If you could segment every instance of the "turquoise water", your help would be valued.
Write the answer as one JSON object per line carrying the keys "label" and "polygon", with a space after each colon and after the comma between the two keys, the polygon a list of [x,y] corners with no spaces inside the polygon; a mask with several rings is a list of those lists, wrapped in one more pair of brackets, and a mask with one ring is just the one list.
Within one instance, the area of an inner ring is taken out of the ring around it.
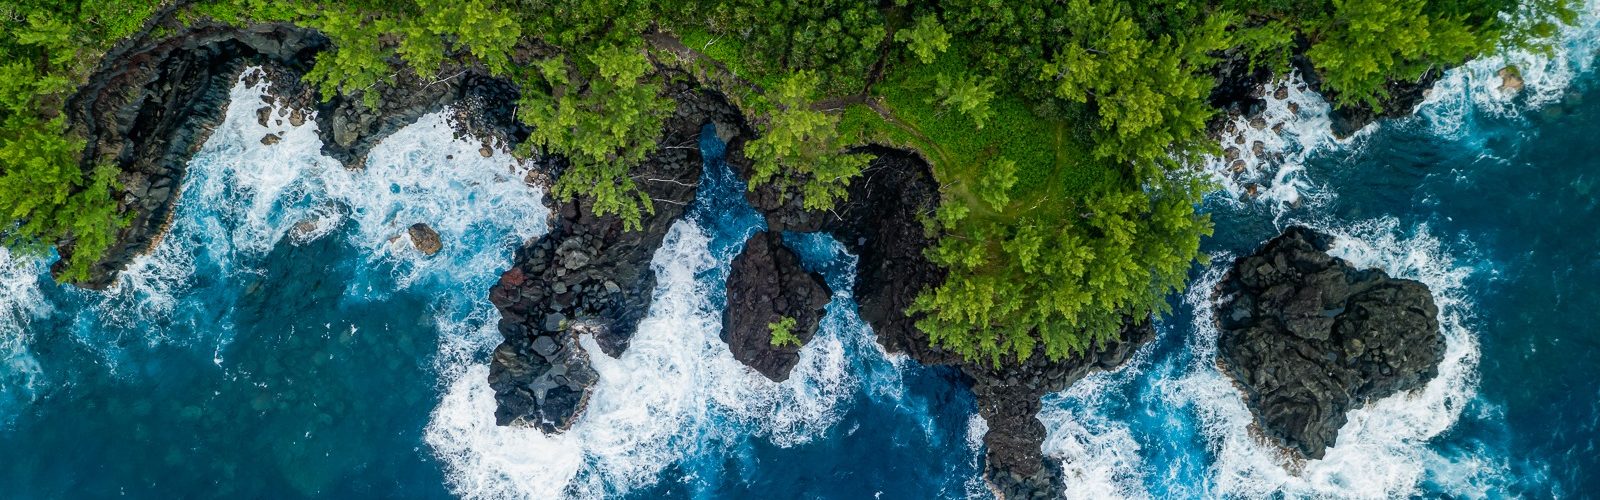
{"label": "turquoise water", "polygon": [[[939,498],[983,496],[975,401],[946,370],[925,368],[879,350],[848,296],[856,260],[827,235],[784,235],[836,292],[821,330],[787,383],[775,384],[737,364],[717,337],[728,265],[761,219],[741,200],[742,183],[716,158],[722,146],[708,135],[701,145],[709,159],[697,202],[672,230],[652,265],[660,282],[649,314],[624,357],[594,356],[600,379],[584,418],[561,436],[494,426],[485,359],[499,338],[485,294],[518,244],[545,232],[547,213],[516,160],[452,140],[444,114],[430,115],[384,142],[360,172],[320,157],[312,130],[255,122],[253,106],[240,106],[194,160],[172,232],[110,292],[58,288],[46,277],[44,260],[0,257],[0,497],[448,497]],[[1203,246],[1213,257],[1159,328],[1160,336],[1121,371],[1093,376],[1046,401],[1047,452],[1064,460],[1073,497],[1304,496],[1580,496],[1600,489],[1600,326],[1600,290],[1600,87],[1590,73],[1592,31],[1577,30],[1560,58],[1517,56],[1530,87],[1512,98],[1494,91],[1494,60],[1453,71],[1414,118],[1385,122],[1344,143],[1328,138],[1317,100],[1295,92],[1288,139],[1266,145],[1279,156],[1251,164],[1246,178],[1261,185],[1260,197],[1237,202],[1244,180],[1205,202],[1219,229]],[[1296,222],[1338,235],[1336,254],[1424,282],[1436,293],[1448,346],[1440,377],[1416,394],[1385,399],[1355,413],[1326,458],[1290,467],[1250,436],[1244,404],[1214,367],[1207,291],[1231,259]],[[403,229],[418,221],[438,229],[446,247],[427,258],[412,249]],[[240,87],[234,100],[254,103],[262,90]],[[258,145],[269,131],[285,137],[277,146]]]}

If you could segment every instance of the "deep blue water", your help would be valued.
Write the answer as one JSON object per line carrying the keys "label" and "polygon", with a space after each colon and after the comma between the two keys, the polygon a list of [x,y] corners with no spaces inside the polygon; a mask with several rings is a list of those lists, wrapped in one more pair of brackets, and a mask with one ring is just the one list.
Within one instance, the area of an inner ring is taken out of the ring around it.
{"label": "deep blue water", "polygon": [[[259,126],[247,105],[221,127],[192,165],[172,233],[107,293],[61,288],[48,281],[43,260],[0,257],[0,498],[366,497],[915,498],[982,497],[975,401],[948,373],[882,354],[848,296],[856,259],[826,235],[785,234],[810,269],[823,273],[835,292],[822,328],[789,381],[776,385],[738,365],[716,337],[728,266],[747,236],[763,227],[709,132],[700,143],[709,160],[697,200],[656,255],[657,297],[629,352],[619,359],[594,356],[600,380],[583,420],[561,436],[494,426],[485,365],[497,336],[485,294],[518,244],[543,232],[547,213],[514,160],[453,141],[440,114],[386,140],[362,171],[350,171],[316,154],[315,134],[278,125]],[[1600,197],[1600,87],[1586,71],[1594,52],[1580,44],[1546,67],[1526,67],[1531,87],[1512,100],[1492,95],[1493,61],[1456,71],[1414,118],[1385,122],[1350,142],[1304,141],[1259,169],[1266,195],[1243,203],[1219,193],[1204,204],[1218,225],[1203,249],[1214,256],[1160,327],[1160,337],[1120,371],[1091,377],[1046,401],[1047,452],[1064,459],[1073,495],[1087,498],[1237,496],[1581,496],[1600,489],[1600,326]],[[1230,260],[1297,222],[1336,234],[1339,256],[1429,284],[1440,304],[1449,350],[1440,377],[1418,394],[1386,399],[1356,413],[1324,460],[1288,465],[1250,435],[1244,405],[1214,367],[1207,291]],[[440,231],[446,250],[430,258],[417,254],[402,234],[415,221]],[[1318,137],[1316,113],[1307,111],[1300,137]],[[263,148],[257,139],[266,132],[282,132],[284,143]],[[240,88],[234,99],[256,99],[260,89]]]}

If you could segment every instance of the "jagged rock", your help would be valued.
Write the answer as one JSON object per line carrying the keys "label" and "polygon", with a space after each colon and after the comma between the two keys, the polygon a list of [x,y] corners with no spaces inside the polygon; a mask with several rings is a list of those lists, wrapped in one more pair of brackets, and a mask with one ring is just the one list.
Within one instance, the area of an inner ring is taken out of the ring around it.
{"label": "jagged rock", "polygon": [[1421,387],[1434,377],[1446,349],[1432,295],[1422,282],[1391,278],[1379,269],[1360,270],[1326,253],[1332,238],[1302,227],[1292,227],[1251,255],[1238,259],[1217,287],[1218,365],[1240,388],[1261,432],[1278,444],[1304,457],[1321,458],[1346,421],[1346,413],[1377,399]]}
{"label": "jagged rock", "polygon": [[270,146],[277,144],[281,142],[282,138],[276,134],[268,134],[264,136],[260,141],[262,145]]}
{"label": "jagged rock", "polygon": [[[554,433],[564,429],[580,411],[594,376],[555,376],[560,373],[593,374],[587,356],[575,356],[578,334],[591,334],[605,355],[620,357],[650,306],[656,281],[650,262],[671,226],[694,200],[702,168],[702,158],[697,148],[659,148],[634,170],[644,193],[655,201],[654,212],[643,215],[640,230],[625,230],[623,221],[615,215],[597,216],[589,198],[557,205],[552,230],[516,252],[513,265],[490,291],[490,299],[503,315],[498,329],[505,339],[492,362],[489,377],[498,402],[497,423],[506,426],[520,421]],[[667,90],[678,106],[665,124],[660,144],[693,144],[706,123],[743,124],[738,111],[716,94],[679,80]],[[539,337],[550,337],[563,348],[555,357],[543,356],[533,346]],[[566,382],[549,389],[555,380]],[[553,399],[540,394],[560,394]]]}
{"label": "jagged rock", "polygon": [[[832,294],[820,274],[805,271],[798,255],[785,246],[779,232],[762,232],[749,237],[741,253],[733,260],[727,284],[728,305],[724,312],[721,337],[727,343],[735,358],[773,381],[785,381],[799,360],[799,349],[813,338]],[[770,325],[784,318],[793,318],[796,324],[790,332],[800,341],[800,345],[775,346],[771,342]]]}
{"label": "jagged rock", "polygon": [[[314,30],[273,22],[240,27],[205,21],[184,22],[174,15],[184,3],[179,1],[162,8],[139,31],[112,48],[63,108],[72,132],[90,139],[81,160],[86,168],[107,162],[118,166],[124,190],[118,197],[132,219],[79,287],[107,288],[135,257],[150,250],[173,216],[173,203],[190,159],[221,121],[232,88],[246,66],[259,66],[263,70],[246,76],[249,86],[268,79],[272,95],[266,101],[289,109],[289,123],[298,127],[307,121],[309,109],[338,126],[317,127],[323,141],[323,153],[355,168],[364,161],[367,151],[391,133],[448,104],[455,104],[459,125],[469,134],[495,143],[516,144],[528,135],[528,129],[514,120],[515,86],[472,63],[468,66],[452,57],[444,63],[461,76],[440,82],[399,71],[394,82],[383,82],[366,91],[379,93],[379,109],[369,110],[359,99],[337,94],[325,100],[301,80],[319,52],[329,47],[328,39]],[[58,246],[63,257],[51,270],[59,274],[74,251],[74,241],[61,241]],[[274,125],[271,105],[256,108],[258,122]],[[262,138],[264,144],[276,143],[275,135]]]}
{"label": "jagged rock", "polygon": [[436,231],[426,224],[422,223],[417,223],[410,226],[407,231],[412,244],[419,251],[425,255],[430,256],[434,255],[442,249],[442,243],[439,235]]}

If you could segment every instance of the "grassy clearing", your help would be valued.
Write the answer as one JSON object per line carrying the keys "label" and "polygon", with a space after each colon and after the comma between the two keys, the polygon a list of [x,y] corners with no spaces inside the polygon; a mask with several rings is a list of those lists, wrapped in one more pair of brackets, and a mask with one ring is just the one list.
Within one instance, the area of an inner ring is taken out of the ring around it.
{"label": "grassy clearing", "polygon": [[[1090,153],[1086,126],[1037,117],[1018,96],[1001,93],[990,103],[994,115],[981,130],[967,116],[943,108],[933,101],[936,75],[954,73],[967,64],[955,47],[930,64],[908,63],[891,78],[874,87],[874,93],[890,116],[886,118],[863,104],[846,108],[841,128],[860,142],[876,142],[917,149],[929,159],[948,199],[958,200],[969,207],[971,216],[1007,220],[1030,214],[1043,216],[1066,208],[1087,194],[1118,179],[1116,167],[1096,159]],[[1010,191],[1011,204],[998,213],[971,192],[986,165],[997,156],[1012,160],[1017,164],[1017,182]]]}

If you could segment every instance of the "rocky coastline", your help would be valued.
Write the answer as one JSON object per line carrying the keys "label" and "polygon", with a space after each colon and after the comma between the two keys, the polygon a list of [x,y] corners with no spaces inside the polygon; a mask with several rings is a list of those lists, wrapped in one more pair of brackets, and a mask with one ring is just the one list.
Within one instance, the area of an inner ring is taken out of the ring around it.
{"label": "rocky coastline", "polygon": [[[242,27],[200,23],[182,27],[164,19],[176,36],[154,39],[146,32],[118,46],[66,107],[72,127],[90,139],[84,162],[111,161],[122,168],[123,207],[134,219],[83,287],[106,288],[132,259],[157,244],[173,211],[188,161],[220,121],[234,83],[245,66],[261,66],[280,105],[317,119],[326,155],[360,169],[369,150],[388,135],[428,113],[453,105],[462,132],[495,146],[518,145],[529,133],[512,115],[518,89],[475,66],[449,63],[437,81],[400,71],[393,83],[376,86],[378,107],[368,108],[357,99],[321,96],[299,81],[317,53],[328,48],[328,39],[313,31],[277,23]],[[656,277],[648,265],[669,229],[694,200],[703,164],[696,140],[708,122],[727,144],[727,162],[745,179],[752,171],[741,145],[753,135],[744,115],[722,95],[665,65],[655,70],[675,73],[665,92],[678,104],[663,129],[658,148],[635,173],[656,209],[644,217],[641,230],[625,231],[619,217],[594,215],[590,201],[546,201],[555,208],[551,231],[521,248],[488,297],[502,314],[498,328],[504,339],[492,354],[489,381],[497,396],[496,423],[563,432],[581,414],[597,376],[580,341],[588,333],[605,356],[620,356],[649,308]],[[868,145],[857,151],[877,157],[849,187],[848,199],[831,212],[804,211],[797,200],[766,186],[746,192],[747,200],[765,216],[771,234],[745,249],[784,262],[780,232],[829,232],[860,260],[852,292],[883,347],[927,365],[948,367],[970,386],[988,425],[986,479],[1000,498],[1060,496],[1065,490],[1060,466],[1040,452],[1046,430],[1036,417],[1044,395],[1062,390],[1091,372],[1118,368],[1155,335],[1148,318],[1130,319],[1120,340],[1084,355],[1051,363],[1042,354],[1003,370],[966,361],[933,345],[904,311],[924,288],[942,282],[946,273],[922,254],[938,240],[922,224],[939,204],[939,186],[927,162],[913,152]],[[1284,351],[1354,353],[1348,339],[1363,339],[1338,381],[1346,399],[1328,399],[1314,408],[1258,411],[1268,433],[1308,457],[1320,457],[1350,407],[1425,383],[1433,374],[1419,365],[1441,341],[1391,349],[1378,347],[1395,334],[1375,320],[1361,318],[1359,332],[1331,332],[1304,344],[1263,344],[1237,332],[1220,349],[1226,371],[1243,382],[1254,407],[1272,408],[1282,380],[1257,367]],[[784,306],[755,313],[728,313],[724,334],[736,356],[772,380],[784,380],[799,351],[757,349],[750,332],[773,314],[795,313],[802,342],[813,336],[828,294],[825,284]],[[1418,326],[1415,312],[1433,307],[1404,282],[1366,271],[1351,272],[1312,256],[1320,240],[1304,234],[1294,244],[1273,242],[1271,249],[1294,247],[1293,262],[1325,266],[1315,272],[1348,277],[1350,312],[1370,305],[1406,304],[1406,325]],[[1356,108],[1336,112],[1335,133],[1350,134],[1376,119],[1410,112],[1438,72],[1416,83],[1396,83],[1382,113]],[[1227,66],[1213,100],[1230,112],[1252,113],[1270,74],[1239,66]],[[1230,302],[1224,331],[1254,332],[1246,319],[1266,316],[1260,309],[1237,317],[1238,298],[1263,294],[1245,282],[1243,270],[1224,282]],[[793,289],[791,277],[806,275],[780,263],[774,279],[731,288],[747,298]],[[1307,61],[1297,56],[1295,63],[1312,87],[1321,87]],[[560,174],[563,159],[538,158],[551,178]],[[1318,383],[1308,367],[1301,383]],[[1334,324],[1358,324],[1339,315]]]}
{"label": "rocky coastline", "polygon": [[1438,311],[1428,287],[1417,281],[1392,278],[1379,269],[1358,269],[1343,260],[1327,254],[1332,238],[1302,227],[1292,227],[1253,254],[1239,258],[1217,286],[1218,365],[1242,392],[1263,436],[1300,458],[1322,459],[1327,448],[1333,446],[1348,412],[1384,397],[1418,389],[1434,378],[1446,347],[1437,319]]}
{"label": "rocky coastline", "polygon": [[[322,96],[301,81],[318,53],[329,48],[329,41],[316,31],[285,24],[259,24],[242,27],[206,22],[182,25],[168,14],[155,17],[142,33],[114,47],[65,107],[71,130],[89,139],[82,161],[85,166],[107,163],[120,167],[121,209],[131,215],[131,223],[119,233],[116,244],[91,269],[89,278],[78,286],[101,290],[114,284],[117,276],[134,258],[152,250],[170,222],[189,161],[220,123],[227,106],[251,103],[229,103],[230,91],[247,67],[262,68],[250,78],[268,78],[275,103],[260,103],[258,115],[264,123],[273,104],[292,110],[288,119],[299,123],[315,117],[325,153],[350,168],[360,168],[368,151],[387,136],[424,115],[452,105],[462,131],[488,144],[511,145],[526,137],[528,131],[512,117],[516,88],[475,66],[455,64],[442,73],[455,76],[437,81],[419,78],[412,72],[400,72],[393,83],[378,84],[368,91],[381,95],[378,107],[369,109],[359,100],[340,95]],[[73,245],[70,241],[60,245],[63,256],[71,256]],[[158,39],[152,34],[167,30],[176,34]],[[60,274],[61,261],[51,270]]]}
{"label": "rocky coastline", "polygon": [[502,425],[523,424],[554,432],[566,429],[581,412],[589,390],[597,377],[578,341],[581,334],[590,334],[606,356],[620,357],[648,310],[656,282],[650,262],[669,229],[694,200],[702,169],[702,156],[696,145],[704,124],[711,123],[731,141],[741,143],[746,133],[742,115],[719,94],[679,79],[666,91],[678,104],[666,123],[658,148],[635,171],[644,192],[654,200],[654,210],[643,217],[640,230],[626,231],[622,220],[615,215],[597,216],[589,199],[556,203],[557,218],[551,231],[517,252],[512,266],[490,291],[489,297],[502,314],[498,327],[505,340],[494,351],[489,380],[497,401],[496,422]]}

